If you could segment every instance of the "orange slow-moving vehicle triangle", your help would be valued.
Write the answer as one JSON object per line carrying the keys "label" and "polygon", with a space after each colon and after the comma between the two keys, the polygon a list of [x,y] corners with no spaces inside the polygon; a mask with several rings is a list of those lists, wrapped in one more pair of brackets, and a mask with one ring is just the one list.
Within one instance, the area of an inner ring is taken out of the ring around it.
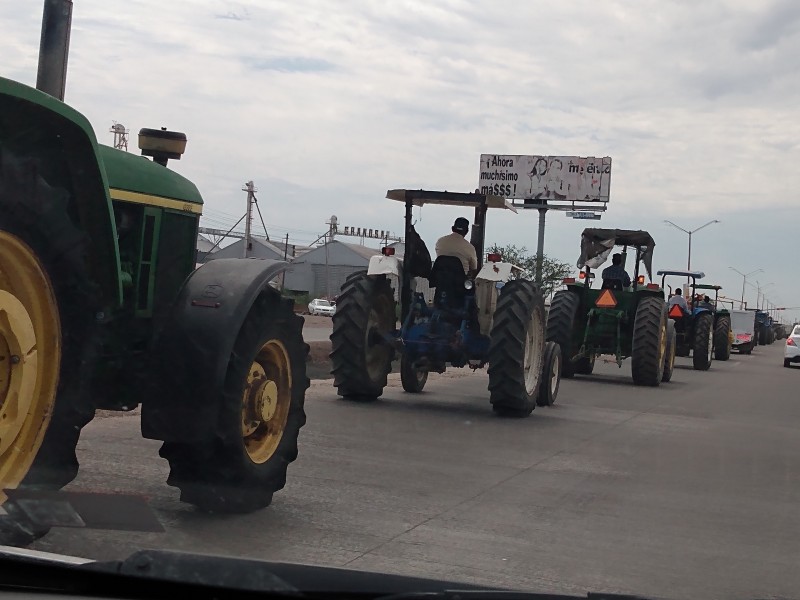
{"label": "orange slow-moving vehicle triangle", "polygon": [[672,318],[682,318],[683,316],[683,312],[680,306],[676,304],[675,303],[669,311],[668,315]]}
{"label": "orange slow-moving vehicle triangle", "polygon": [[611,290],[609,289],[604,289],[601,293],[595,303],[597,307],[602,308],[612,308],[616,306],[617,302]]}

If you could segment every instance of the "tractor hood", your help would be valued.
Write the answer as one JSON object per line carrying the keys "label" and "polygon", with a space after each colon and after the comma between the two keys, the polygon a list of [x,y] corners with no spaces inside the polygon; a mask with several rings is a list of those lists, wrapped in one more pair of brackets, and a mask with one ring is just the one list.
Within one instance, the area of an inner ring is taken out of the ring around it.
{"label": "tractor hood", "polygon": [[591,268],[596,268],[603,263],[614,246],[631,246],[641,248],[642,252],[641,258],[647,271],[648,277],[652,280],[652,256],[655,242],[648,232],[640,230],[631,230],[588,228],[583,231],[581,239],[581,254],[577,264],[578,268],[582,268],[593,259],[600,258],[601,260],[595,264],[589,264]]}
{"label": "tractor hood", "polygon": [[168,202],[177,201],[175,208],[189,212],[200,213],[203,202],[201,195],[194,183],[179,174],[144,157],[105,146],[99,145],[98,152],[104,164],[112,199],[124,193],[164,199]]}

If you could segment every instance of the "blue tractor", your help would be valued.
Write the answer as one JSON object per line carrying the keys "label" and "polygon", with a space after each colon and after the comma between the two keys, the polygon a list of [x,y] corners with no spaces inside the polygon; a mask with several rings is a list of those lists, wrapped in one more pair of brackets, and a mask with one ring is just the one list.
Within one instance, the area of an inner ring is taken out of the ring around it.
{"label": "blue tractor", "polygon": [[[487,209],[514,209],[503,197],[490,195],[402,189],[389,191],[386,197],[405,204],[405,248],[403,258],[394,255],[394,248],[388,247],[370,260],[368,270],[354,275],[343,284],[333,320],[331,361],[334,383],[340,396],[355,401],[373,401],[382,395],[395,359],[399,357],[402,388],[409,393],[421,393],[430,372],[443,373],[447,367],[488,368],[490,402],[496,414],[524,418],[538,405],[552,405],[556,398],[561,374],[561,359],[559,345],[545,342],[546,313],[542,294],[533,282],[521,277],[522,271],[495,253],[484,257],[484,237]],[[475,210],[471,238],[478,260],[478,274],[467,276],[459,258],[442,255],[432,262],[428,249],[413,227],[412,208],[425,205],[448,205]]]}
{"label": "blue tractor", "polygon": [[773,326],[773,320],[769,313],[765,311],[757,310],[755,316],[756,328],[756,332],[759,345],[771,345],[775,340],[775,334]]}
{"label": "blue tractor", "polygon": [[[660,270],[656,273],[662,276],[662,288],[668,289],[670,299],[674,295],[672,287],[666,284],[666,276],[675,276],[687,279],[692,282],[684,287],[688,310],[684,310],[680,305],[669,303],[668,316],[674,323],[677,336],[676,343],[676,355],[684,357],[692,356],[694,370],[709,370],[713,359],[725,361],[730,358],[732,345],[731,318],[728,310],[721,308],[717,310],[720,286],[698,284],[697,280],[704,278],[705,274],[698,271],[676,270]],[[714,300],[701,293],[705,291],[715,291]]]}

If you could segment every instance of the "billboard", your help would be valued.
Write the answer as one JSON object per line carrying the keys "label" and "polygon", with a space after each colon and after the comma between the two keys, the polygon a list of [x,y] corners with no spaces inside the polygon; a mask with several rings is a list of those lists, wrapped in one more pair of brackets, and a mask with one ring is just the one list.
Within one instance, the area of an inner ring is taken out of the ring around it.
{"label": "billboard", "polygon": [[602,158],[569,156],[513,155],[481,154],[480,162],[479,189],[481,193],[498,195],[510,199],[520,199],[530,203],[543,200],[550,202],[608,202],[611,172],[611,157]]}

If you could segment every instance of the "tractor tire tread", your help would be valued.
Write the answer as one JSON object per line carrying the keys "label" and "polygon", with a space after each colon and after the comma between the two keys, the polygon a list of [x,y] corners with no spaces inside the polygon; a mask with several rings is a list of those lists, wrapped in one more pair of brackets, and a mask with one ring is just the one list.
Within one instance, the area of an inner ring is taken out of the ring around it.
{"label": "tractor tire tread", "polygon": [[[502,289],[498,301],[491,332],[488,353],[488,367],[490,400],[494,411],[499,415],[514,417],[526,417],[534,410],[539,386],[541,382],[541,367],[544,350],[544,299],[532,281],[518,279],[507,282]],[[539,383],[530,395],[526,389],[524,368],[526,333],[533,316],[539,314],[542,335],[541,347],[536,349],[536,357],[531,368],[538,369]]]}
{"label": "tractor tire tread", "polygon": [[561,347],[562,367],[562,377],[571,378],[576,374],[578,361],[574,362],[570,359],[575,353],[573,348],[574,328],[578,310],[580,306],[580,298],[577,293],[567,290],[560,290],[553,296],[547,318],[546,341],[554,341]]}
{"label": "tractor tire tread", "polygon": [[666,336],[666,322],[667,318],[666,305],[663,299],[655,296],[649,296],[641,299],[638,304],[635,315],[632,338],[631,369],[633,380],[636,385],[657,386],[661,383],[664,365],[663,356],[660,351],[661,343],[661,336]]}

